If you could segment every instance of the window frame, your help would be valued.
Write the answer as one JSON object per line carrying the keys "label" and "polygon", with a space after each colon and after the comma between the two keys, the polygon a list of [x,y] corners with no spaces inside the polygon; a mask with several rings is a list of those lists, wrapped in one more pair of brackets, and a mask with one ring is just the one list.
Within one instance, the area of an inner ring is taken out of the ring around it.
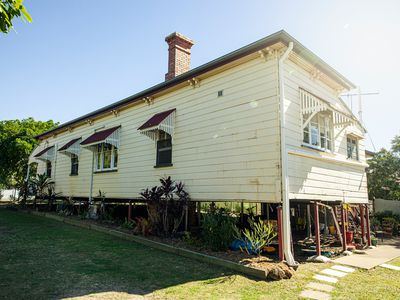
{"label": "window frame", "polygon": [[[94,172],[101,172],[114,171],[118,170],[118,148],[111,144],[102,142],[96,145],[96,149],[93,154],[95,157]],[[108,150],[110,153],[110,167],[104,167],[105,157],[105,155],[104,155],[106,151],[104,150],[106,145],[108,146],[106,147],[112,147]],[[99,147],[101,147],[100,153],[99,151]],[[100,166],[99,163],[99,157],[100,159]]]}
{"label": "window frame", "polygon": [[[332,153],[334,152],[333,129],[333,125],[332,121],[331,116],[320,112],[315,114],[302,131],[302,145],[318,150]],[[305,140],[306,134],[308,137],[308,141]],[[314,143],[313,138],[316,137],[316,141]],[[302,117],[304,121],[304,114]],[[321,145],[324,144],[324,146]]]}
{"label": "window frame", "polygon": [[52,177],[52,162],[50,160],[46,160],[46,176],[50,178]]}
{"label": "window frame", "polygon": [[70,176],[77,176],[79,173],[79,156],[71,153],[70,158],[71,165],[70,172]]}
{"label": "window frame", "polygon": [[[173,145],[172,144],[172,136],[169,134],[163,131],[159,130],[158,135],[158,137],[156,141],[156,163],[155,167],[166,167],[171,166],[173,165],[172,160]],[[170,153],[169,162],[160,162],[160,152],[164,152],[165,151],[170,151]],[[160,148],[160,146],[164,141],[169,141],[169,144]]]}
{"label": "window frame", "polygon": [[[346,149],[347,159],[351,160],[358,161],[360,160],[359,153],[359,139],[351,135],[347,135],[346,138]],[[351,150],[351,154],[349,151],[349,140],[350,142],[352,147]],[[355,154],[355,157],[353,157],[353,154]]]}

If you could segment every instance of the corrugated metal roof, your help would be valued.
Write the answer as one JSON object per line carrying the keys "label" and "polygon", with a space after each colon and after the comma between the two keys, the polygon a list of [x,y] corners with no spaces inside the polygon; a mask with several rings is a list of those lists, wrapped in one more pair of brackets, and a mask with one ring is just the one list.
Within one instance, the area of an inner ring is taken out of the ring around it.
{"label": "corrugated metal roof", "polygon": [[108,129],[96,132],[90,136],[80,143],[82,145],[86,145],[104,141],[107,137],[108,137],[115,131],[122,126],[117,126]]}
{"label": "corrugated metal roof", "polygon": [[170,110],[155,114],[155,115],[151,117],[151,118],[138,128],[138,130],[142,130],[153,127],[158,125],[174,111],[176,110],[175,107],[174,109],[170,109]]}
{"label": "corrugated metal roof", "polygon": [[281,30],[257,41],[227,54],[182,74],[170,80],[163,82],[143,91],[82,116],[60,125],[53,129],[36,136],[37,140],[38,139],[74,124],[119,108],[125,105],[139,101],[144,98],[152,95],[183,82],[226,64],[280,42],[286,45],[290,42],[294,43],[293,51],[308,61],[317,68],[327,73],[346,88],[355,88],[354,84],[326,63],[320,58],[300,43],[285,31]]}
{"label": "corrugated metal roof", "polygon": [[34,156],[35,157],[39,157],[46,153],[48,151],[55,146],[53,145],[54,146],[50,146],[41,151]]}

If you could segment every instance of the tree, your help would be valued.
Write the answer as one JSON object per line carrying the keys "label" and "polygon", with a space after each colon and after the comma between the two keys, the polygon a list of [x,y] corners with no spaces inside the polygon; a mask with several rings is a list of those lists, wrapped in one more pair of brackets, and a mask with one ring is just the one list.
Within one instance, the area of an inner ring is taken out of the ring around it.
{"label": "tree", "polygon": [[24,22],[29,21],[27,22],[32,22],[32,18],[23,5],[23,0],[0,0],[0,32],[7,33],[14,27],[12,22],[15,17],[21,18]]}
{"label": "tree", "polygon": [[368,186],[369,198],[372,199],[378,198],[392,200],[400,200],[400,136],[396,136],[392,141],[392,145],[391,150],[382,149],[374,155],[372,159],[368,161],[369,165],[368,170]]}
{"label": "tree", "polygon": [[21,120],[10,120],[0,121],[0,186],[9,187],[21,187],[27,172],[27,166],[30,154],[38,144],[34,136],[51,129],[59,124],[51,120],[46,122],[40,121],[36,121],[32,118],[28,118]]}

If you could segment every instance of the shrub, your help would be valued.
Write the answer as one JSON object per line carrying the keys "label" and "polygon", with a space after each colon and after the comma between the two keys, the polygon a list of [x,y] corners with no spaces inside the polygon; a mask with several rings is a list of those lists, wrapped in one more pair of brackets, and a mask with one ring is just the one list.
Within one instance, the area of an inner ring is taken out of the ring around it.
{"label": "shrub", "polygon": [[251,229],[247,229],[247,228],[237,235],[236,238],[243,241],[247,246],[248,244],[250,249],[246,248],[242,249],[249,253],[250,252],[255,254],[260,255],[264,247],[269,245],[271,242],[277,235],[274,231],[273,226],[270,222],[266,222],[260,219],[256,222],[252,216],[249,220],[250,228]]}
{"label": "shrub", "polygon": [[205,246],[215,251],[228,249],[235,237],[235,234],[237,230],[236,225],[236,219],[230,215],[226,213],[226,210],[222,208],[216,209],[214,205],[210,205],[208,212],[204,217],[202,221],[201,228],[201,235]]}
{"label": "shrub", "polygon": [[124,222],[121,225],[122,228],[128,229],[132,229],[134,228],[136,224],[135,221],[131,220],[128,220],[128,218],[125,218]]}
{"label": "shrub", "polygon": [[153,234],[173,235],[177,233],[183,221],[188,203],[190,200],[189,194],[185,191],[183,182],[176,183],[169,177],[160,179],[161,186],[155,186],[150,189],[144,190],[141,194],[142,198],[147,204],[149,228]]}

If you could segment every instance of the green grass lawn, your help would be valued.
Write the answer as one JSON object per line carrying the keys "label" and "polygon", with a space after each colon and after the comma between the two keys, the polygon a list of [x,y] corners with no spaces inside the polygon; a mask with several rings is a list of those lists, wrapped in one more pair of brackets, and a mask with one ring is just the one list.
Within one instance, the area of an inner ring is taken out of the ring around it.
{"label": "green grass lawn", "polygon": [[[380,299],[385,300],[396,299],[400,299],[400,271],[391,270],[380,267],[375,268],[367,271],[363,270],[357,270],[353,273],[339,280],[332,294],[334,299]],[[400,266],[400,258],[398,258],[389,263],[395,265]]]}
{"label": "green grass lawn", "polygon": [[[0,299],[53,299],[79,297],[95,299],[132,299],[132,295],[144,295],[149,298],[164,299],[296,299],[303,288],[311,279],[314,273],[327,266],[319,264],[305,264],[301,266],[292,279],[275,282],[258,281],[236,274],[224,269],[148,248],[138,244],[97,232],[72,226],[45,218],[0,208]],[[391,299],[379,297],[385,293],[390,296],[399,293],[400,278],[395,271],[378,269],[368,272],[357,271],[357,273],[340,280],[335,291],[335,297],[346,299]],[[370,292],[378,288],[371,283],[377,280],[383,282],[378,294],[373,293],[367,294],[363,292],[366,287]],[[392,290],[387,292],[389,285]],[[359,279],[359,284],[353,281]],[[347,295],[346,291],[353,292]]]}

